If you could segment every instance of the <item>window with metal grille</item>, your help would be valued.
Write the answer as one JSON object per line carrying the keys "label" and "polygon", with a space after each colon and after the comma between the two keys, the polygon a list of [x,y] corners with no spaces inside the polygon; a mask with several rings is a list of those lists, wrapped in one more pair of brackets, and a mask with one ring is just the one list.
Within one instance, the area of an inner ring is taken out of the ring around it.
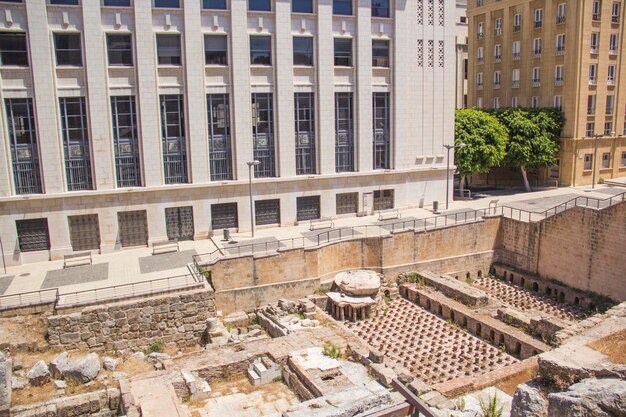
{"label": "window with metal grille", "polygon": [[17,220],[16,225],[20,251],[25,252],[48,250],[50,249],[50,243],[48,226],[48,222],[46,218],[40,219]]}
{"label": "window with metal grille", "polygon": [[229,228],[238,228],[238,222],[237,203],[226,203],[222,204],[215,204],[211,205],[211,225],[212,230],[224,229]]}
{"label": "window with metal grille", "polygon": [[358,212],[358,193],[340,193],[336,195],[336,215],[345,214],[352,214]]}
{"label": "window with metal grille", "polygon": [[255,224],[257,225],[280,224],[280,199],[272,199],[270,200],[259,200],[254,202],[255,208]]}
{"label": "window with metal grille", "polygon": [[183,95],[161,95],[160,98],[164,169],[165,184],[173,184],[188,183],[185,130],[184,109],[184,100]]}
{"label": "window with metal grille", "polygon": [[81,33],[54,33],[54,41],[57,65],[60,66],[73,66],[82,67]]}
{"label": "window with metal grille", "polygon": [[390,160],[390,97],[389,93],[373,93],[373,126],[374,144],[373,142],[374,169],[391,169]]}
{"label": "window with metal grille", "polygon": [[133,66],[133,59],[132,38],[130,34],[106,34],[108,62],[110,66]]}
{"label": "window with metal grille", "polygon": [[352,93],[335,93],[335,131],[336,135],[335,154],[336,172],[350,172],[354,171],[354,155],[353,118],[353,110],[352,106],[353,100]]}
{"label": "window with metal grille", "polygon": [[68,216],[68,220],[71,244],[74,251],[95,250],[100,250],[100,239],[98,215],[96,214],[88,215]]}
{"label": "window with metal grille", "polygon": [[112,96],[111,100],[113,135],[113,141],[115,156],[115,167],[118,187],[128,187],[141,186],[140,155],[137,130],[137,122],[135,96]]}
{"label": "window with metal grille", "polygon": [[295,122],[296,168],[296,175],[316,174],[315,117],[314,93],[295,93],[294,98]]}
{"label": "window with metal grille", "polygon": [[229,94],[208,94],[207,96],[209,155],[211,181],[233,180],[232,169],[232,152],[230,132]]}
{"label": "window with metal grille", "polygon": [[130,211],[118,212],[118,222],[120,243],[122,247],[146,246],[148,242],[148,237],[147,214],[146,210],[138,210],[136,211]]}
{"label": "window with metal grille", "polygon": [[252,117],[253,139],[253,158],[261,163],[254,166],[255,178],[276,177],[275,160],[274,137],[273,131],[274,127],[273,122],[273,97],[272,93],[254,93],[252,96]]}
{"label": "window with metal grille", "polygon": [[205,65],[228,65],[227,50],[227,35],[204,35],[205,61]]}
{"label": "window with metal grille", "polygon": [[193,240],[194,234],[193,206],[186,206],[184,207],[177,207],[165,208],[166,227],[167,235],[169,240]]}
{"label": "window with metal grille", "polygon": [[3,66],[18,66],[27,67],[29,63],[27,47],[27,40],[26,33],[22,32],[0,32],[0,64]]}
{"label": "window with metal grille", "polygon": [[85,101],[84,97],[68,97],[59,99],[64,153],[68,191],[90,190],[93,189],[90,155],[90,146],[88,132],[86,109]]}
{"label": "window with metal grille", "polygon": [[176,34],[157,34],[156,36],[158,65],[171,65],[178,66],[182,65],[182,57],[180,39],[180,35]]}
{"label": "window with metal grille", "polygon": [[320,219],[320,196],[308,196],[304,197],[297,197],[297,221],[302,221]]}
{"label": "window with metal grille", "polygon": [[8,136],[12,161],[13,174],[16,194],[30,194],[42,192],[37,140],[33,110],[32,99],[28,98],[26,99],[6,99],[5,104],[8,128]]}
{"label": "window with metal grille", "polygon": [[375,211],[391,209],[394,208],[394,189],[389,189],[387,190],[380,190],[374,191],[374,209]]}

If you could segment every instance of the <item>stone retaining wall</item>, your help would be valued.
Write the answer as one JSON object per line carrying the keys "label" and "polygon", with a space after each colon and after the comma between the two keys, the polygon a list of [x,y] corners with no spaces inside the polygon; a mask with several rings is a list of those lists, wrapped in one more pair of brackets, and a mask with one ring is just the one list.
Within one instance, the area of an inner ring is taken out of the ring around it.
{"label": "stone retaining wall", "polygon": [[215,316],[215,303],[213,291],[205,289],[169,295],[154,297],[133,301],[88,307],[77,313],[52,316],[48,318],[48,338],[50,347],[67,350],[79,349],[102,350],[143,350],[153,343],[159,341],[171,346],[186,347],[197,345],[205,332],[207,318]]}
{"label": "stone retaining wall", "polygon": [[56,399],[47,402],[15,407],[11,408],[11,416],[16,417],[105,417],[113,417],[118,415],[120,404],[120,390],[113,388],[109,388],[104,390]]}

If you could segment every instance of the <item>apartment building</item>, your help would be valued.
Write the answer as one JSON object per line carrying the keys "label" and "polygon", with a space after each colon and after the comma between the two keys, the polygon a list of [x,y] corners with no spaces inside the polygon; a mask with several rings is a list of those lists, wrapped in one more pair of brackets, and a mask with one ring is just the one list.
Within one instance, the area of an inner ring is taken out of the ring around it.
{"label": "apartment building", "polygon": [[567,120],[561,139],[561,149],[557,166],[536,174],[539,183],[557,181],[562,185],[578,186],[591,184],[595,174],[596,181],[626,176],[626,82],[624,4],[623,0],[470,0],[468,11],[470,37],[469,105],[480,108],[515,107],[561,107]]}
{"label": "apartment building", "polygon": [[[79,251],[107,252],[169,239],[203,239],[224,229],[247,231],[255,227],[289,225],[321,218],[367,214],[377,210],[421,205],[445,197],[446,163],[443,145],[453,143],[455,92],[455,5],[452,0],[399,1],[385,0],[0,0],[0,92],[2,103],[0,161],[0,236],[8,265],[56,258]],[[252,183],[254,208],[250,214],[249,175]]]}
{"label": "apartment building", "polygon": [[456,108],[468,108],[468,67],[469,63],[468,58],[468,30],[467,7],[467,0],[456,0],[456,50],[457,58],[456,62],[457,68],[456,93]]}

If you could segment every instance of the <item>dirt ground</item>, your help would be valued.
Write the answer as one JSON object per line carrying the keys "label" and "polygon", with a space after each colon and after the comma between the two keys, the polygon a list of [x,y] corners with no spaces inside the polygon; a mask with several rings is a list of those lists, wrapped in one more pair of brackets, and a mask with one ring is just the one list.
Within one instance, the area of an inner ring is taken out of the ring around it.
{"label": "dirt ground", "polygon": [[36,346],[47,345],[45,338],[47,330],[47,317],[40,315],[31,315],[29,316],[21,316],[6,318],[0,318],[0,349],[5,350],[14,350],[21,345],[31,345]]}
{"label": "dirt ground", "polygon": [[615,364],[626,364],[626,329],[606,337],[593,342],[588,345],[591,348],[606,355],[609,359],[609,360]]}

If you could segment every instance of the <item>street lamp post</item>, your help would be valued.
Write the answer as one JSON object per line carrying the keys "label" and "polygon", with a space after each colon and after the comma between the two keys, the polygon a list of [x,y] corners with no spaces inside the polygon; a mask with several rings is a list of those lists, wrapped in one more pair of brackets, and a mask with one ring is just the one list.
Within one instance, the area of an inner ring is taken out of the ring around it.
{"label": "street lamp post", "polygon": [[449,180],[450,162],[450,151],[451,149],[462,148],[466,146],[466,144],[464,143],[460,143],[457,145],[443,145],[447,150],[447,166],[446,173],[447,177],[446,186],[446,210],[448,210],[449,206],[449,184],[450,178]]}
{"label": "street lamp post", "polygon": [[254,161],[248,161],[247,164],[249,168],[249,188],[250,210],[251,228],[252,234],[252,238],[254,238],[255,227],[254,220],[253,200],[252,187],[252,168],[260,164],[260,161],[256,160],[252,160]]}

